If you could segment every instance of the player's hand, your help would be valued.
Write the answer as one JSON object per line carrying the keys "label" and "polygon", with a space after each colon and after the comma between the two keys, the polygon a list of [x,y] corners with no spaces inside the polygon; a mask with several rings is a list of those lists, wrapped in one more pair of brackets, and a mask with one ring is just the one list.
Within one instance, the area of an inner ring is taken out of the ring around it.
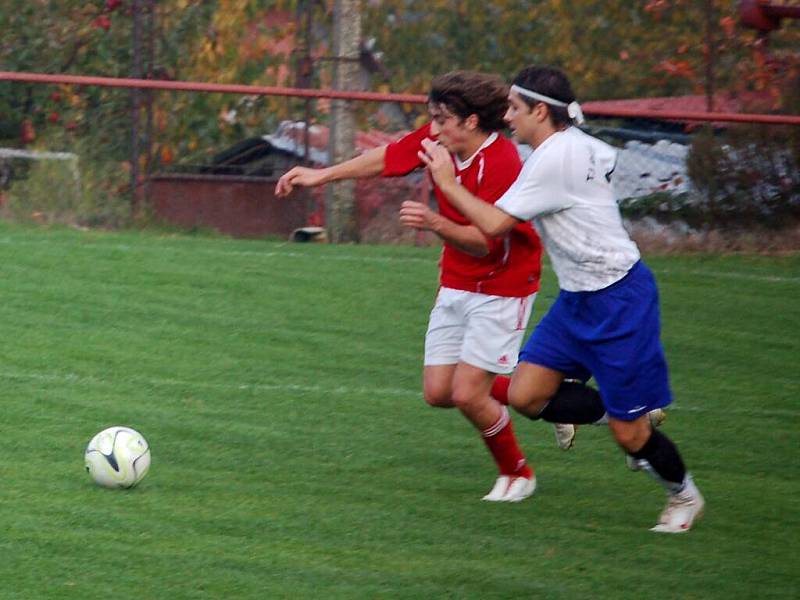
{"label": "player's hand", "polygon": [[313,187],[321,184],[325,182],[324,175],[324,169],[316,169],[298,166],[293,168],[283,175],[276,184],[275,193],[277,197],[284,197],[289,195],[293,190],[295,186],[308,187]]}
{"label": "player's hand", "polygon": [[399,219],[402,225],[413,228],[423,230],[434,230],[439,215],[428,207],[426,204],[414,201],[404,201],[401,206],[399,214]]}
{"label": "player's hand", "polygon": [[441,188],[443,188],[450,184],[456,183],[454,165],[449,151],[437,141],[426,139],[422,141],[423,151],[418,152],[418,156],[422,160],[429,170],[436,184]]}

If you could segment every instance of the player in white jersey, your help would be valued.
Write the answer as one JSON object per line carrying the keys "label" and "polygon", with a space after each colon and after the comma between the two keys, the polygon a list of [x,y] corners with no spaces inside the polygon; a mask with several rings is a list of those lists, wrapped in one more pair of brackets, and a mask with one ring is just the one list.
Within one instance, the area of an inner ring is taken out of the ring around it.
{"label": "player in white jersey", "polygon": [[[592,423],[605,418],[616,440],[623,450],[665,486],[669,501],[653,531],[675,533],[687,531],[702,513],[705,503],[672,440],[652,427],[648,413],[671,403],[667,366],[661,342],[658,294],[654,279],[624,228],[611,184],[616,158],[615,149],[571,125],[583,119],[568,79],[560,70],[548,67],[528,67],[517,75],[509,95],[510,105],[505,117],[518,140],[534,147],[517,180],[493,206],[477,200],[455,180],[449,155],[433,142],[426,143],[421,157],[454,206],[487,235],[496,236],[523,221],[532,221],[538,230],[562,288],[555,303],[536,328],[522,351],[509,391],[510,404],[529,417],[564,423]],[[599,392],[584,384],[592,375],[598,383]]]}

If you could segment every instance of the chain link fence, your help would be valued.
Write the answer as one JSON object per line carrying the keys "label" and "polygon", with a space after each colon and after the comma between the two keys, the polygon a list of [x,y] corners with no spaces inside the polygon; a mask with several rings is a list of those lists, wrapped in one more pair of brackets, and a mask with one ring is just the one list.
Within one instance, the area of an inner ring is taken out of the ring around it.
{"label": "chain link fence", "polygon": [[[0,90],[0,214],[6,217],[93,227],[119,227],[160,221],[170,227],[215,229],[233,235],[288,235],[298,227],[332,225],[321,189],[287,203],[271,198],[274,179],[293,164],[327,164],[333,99],[312,90],[344,85],[335,75],[345,67],[353,69],[353,88],[424,90],[433,74],[463,67],[509,75],[528,61],[560,65],[573,77],[581,100],[586,100],[587,130],[620,148],[616,182],[623,212],[637,225],[672,233],[761,228],[771,232],[791,227],[798,219],[798,129],[800,125],[800,6],[797,0],[731,2],[726,0],[571,3],[549,0],[486,5],[398,0],[365,3],[288,1],[110,0],[20,3],[2,20]],[[364,242],[435,243],[431,236],[401,230],[394,214],[402,198],[428,198],[431,192],[423,172],[403,179],[359,182],[356,187],[358,238]],[[355,105],[358,151],[386,143],[425,121],[425,97],[362,93]],[[106,74],[109,79],[71,75],[45,76],[40,73]],[[275,88],[254,87],[230,82],[270,82]],[[52,158],[52,152],[78,156],[68,161]],[[756,119],[744,113],[771,113],[772,119]],[[340,43],[345,32],[353,33],[345,49]]]}
{"label": "chain link fence", "polygon": [[[318,121],[324,121],[330,98],[295,98],[289,90],[283,100],[297,119],[281,120],[269,110],[264,95],[244,88],[238,93],[215,94],[223,100],[209,103],[207,91],[144,91],[137,135],[147,137],[139,157],[137,185],[131,190],[130,91],[126,88],[65,84],[57,87],[5,81],[3,86],[28,85],[41,102],[46,121],[38,126],[49,147],[36,143],[36,131],[25,147],[0,149],[0,213],[8,218],[49,222],[66,222],[81,226],[124,226],[135,220],[194,230],[205,229],[246,237],[272,236],[287,237],[301,228],[326,226],[325,189],[303,190],[290,200],[275,199],[273,191],[276,178],[296,163],[323,166],[329,163],[329,129],[322,123],[304,124],[310,101]],[[662,98],[660,110],[642,100],[639,108],[610,103],[586,103],[587,131],[620,149],[614,180],[623,213],[636,233],[666,240],[705,235],[712,231],[778,231],[800,223],[800,117],[776,118],[770,123],[747,122],[747,117],[732,121],[697,118],[697,97]],[[360,242],[436,244],[434,236],[401,228],[396,217],[399,204],[407,198],[432,202],[429,180],[421,170],[401,179],[358,181],[355,193]],[[358,153],[390,142],[425,119],[424,98],[404,98],[404,103],[376,94],[357,104],[359,130],[355,136]],[[524,159],[531,150],[521,145],[520,154]],[[74,122],[71,107],[82,117]],[[593,107],[604,116],[591,116]],[[202,134],[214,128],[216,136]],[[682,110],[693,118],[681,119]],[[191,124],[180,120],[190,114]]]}
{"label": "chain link fence", "polygon": [[[657,111],[643,111],[637,116],[589,118],[584,129],[618,148],[619,156],[614,181],[622,209],[635,231],[668,241],[712,231],[778,230],[800,222],[800,127],[787,117],[786,123],[760,123],[681,120],[673,115],[693,109],[694,98],[670,98],[667,104],[671,118],[658,118]],[[177,92],[159,92],[153,96],[150,152],[142,153],[136,195],[140,202],[136,217],[182,228],[217,230],[234,236],[287,236],[301,227],[325,227],[325,190],[302,191],[290,201],[274,199],[273,190],[276,179],[294,164],[329,165],[328,126],[295,120],[279,121],[260,109],[261,97],[247,93],[229,99],[229,109],[205,116],[192,111],[192,121],[202,120],[232,131],[230,144],[206,148],[200,135],[181,145],[187,152],[182,155],[171,139],[171,128],[183,118],[181,112],[166,113]],[[100,120],[87,126],[97,146],[72,141],[67,123],[59,145],[66,153],[12,149],[0,150],[0,210],[7,217],[90,226],[117,226],[130,222],[128,140],[113,137],[129,108],[127,90],[104,90]],[[407,198],[432,202],[429,181],[422,170],[401,179],[359,181],[355,191],[360,242],[434,244],[433,236],[403,229],[396,219],[398,205]],[[407,129],[380,129],[373,125],[398,108],[391,102],[360,104],[361,125],[355,139],[358,153],[386,144],[402,135]],[[178,104],[191,106],[202,92],[183,92]],[[419,104],[417,122],[424,120],[424,104]],[[531,149],[520,145],[520,154],[525,159]],[[324,107],[326,97],[313,100]]]}

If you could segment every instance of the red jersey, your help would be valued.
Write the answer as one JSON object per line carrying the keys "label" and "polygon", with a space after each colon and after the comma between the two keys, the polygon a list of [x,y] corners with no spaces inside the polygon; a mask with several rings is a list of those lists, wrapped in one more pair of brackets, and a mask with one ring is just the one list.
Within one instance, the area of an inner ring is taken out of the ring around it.
{"label": "red jersey", "polygon": [[[525,297],[538,290],[541,265],[541,241],[529,222],[519,224],[502,237],[488,238],[489,252],[484,258],[472,256],[445,242],[440,263],[440,284],[444,287],[490,295],[510,297]],[[517,149],[509,140],[498,134],[492,134],[485,144],[465,164],[454,159],[457,179],[471,194],[493,205],[514,182],[521,169],[521,163]],[[417,153],[422,150],[421,141],[431,137],[429,124],[388,145],[386,150],[383,177],[404,175],[424,165]],[[463,227],[472,224],[453,207],[435,183],[434,190],[441,215]]]}

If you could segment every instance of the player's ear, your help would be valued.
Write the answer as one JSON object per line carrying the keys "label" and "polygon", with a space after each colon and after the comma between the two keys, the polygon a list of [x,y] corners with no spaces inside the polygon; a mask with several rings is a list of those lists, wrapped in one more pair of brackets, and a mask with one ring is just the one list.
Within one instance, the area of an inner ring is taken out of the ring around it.
{"label": "player's ear", "polygon": [[478,115],[473,113],[466,118],[464,122],[466,127],[470,130],[477,130],[479,125],[479,119]]}
{"label": "player's ear", "polygon": [[533,108],[532,112],[533,112],[538,122],[544,122],[550,118],[550,110],[547,104],[543,102],[538,102]]}

